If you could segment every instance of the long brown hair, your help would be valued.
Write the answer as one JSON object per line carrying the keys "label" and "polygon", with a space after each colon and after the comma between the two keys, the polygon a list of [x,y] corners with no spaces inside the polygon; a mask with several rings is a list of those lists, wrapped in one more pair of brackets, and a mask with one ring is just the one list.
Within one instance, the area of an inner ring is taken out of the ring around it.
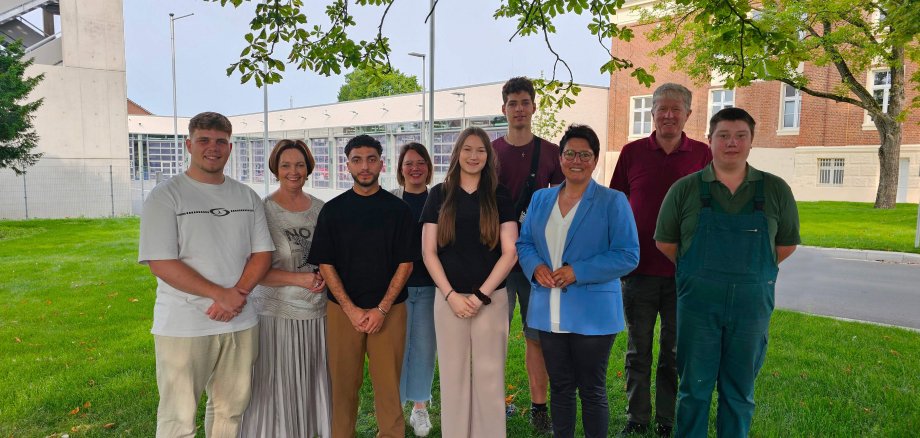
{"label": "long brown hair", "polygon": [[445,197],[440,210],[438,220],[438,246],[443,247],[455,242],[456,233],[457,195],[461,189],[460,184],[461,169],[459,163],[459,155],[465,141],[471,136],[476,135],[485,146],[487,157],[485,165],[481,171],[477,190],[479,199],[480,215],[480,242],[493,250],[499,242],[499,223],[496,191],[498,183],[496,167],[497,161],[489,136],[483,129],[476,127],[469,127],[461,132],[454,146],[451,156],[449,167],[442,188],[442,192]]}

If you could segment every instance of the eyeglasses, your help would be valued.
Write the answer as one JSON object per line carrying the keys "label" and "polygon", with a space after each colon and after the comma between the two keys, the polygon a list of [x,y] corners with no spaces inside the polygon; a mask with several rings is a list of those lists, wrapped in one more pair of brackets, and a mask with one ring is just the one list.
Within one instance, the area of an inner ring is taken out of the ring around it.
{"label": "eyeglasses", "polygon": [[410,161],[406,161],[403,163],[403,167],[407,168],[418,167],[426,167],[426,163],[423,159],[419,161],[414,161],[416,162]]}
{"label": "eyeglasses", "polygon": [[570,162],[574,161],[576,156],[578,157],[581,162],[587,162],[593,160],[594,154],[590,151],[585,151],[577,152],[573,150],[566,150],[561,154],[566,161]]}

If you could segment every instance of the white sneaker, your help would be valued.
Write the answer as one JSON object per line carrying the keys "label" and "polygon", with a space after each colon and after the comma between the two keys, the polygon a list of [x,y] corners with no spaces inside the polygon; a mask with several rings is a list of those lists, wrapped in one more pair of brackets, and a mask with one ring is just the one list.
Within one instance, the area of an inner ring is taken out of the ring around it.
{"label": "white sneaker", "polygon": [[410,426],[412,426],[414,433],[417,437],[426,437],[429,433],[432,426],[429,417],[427,409],[414,409],[414,407],[409,422]]}

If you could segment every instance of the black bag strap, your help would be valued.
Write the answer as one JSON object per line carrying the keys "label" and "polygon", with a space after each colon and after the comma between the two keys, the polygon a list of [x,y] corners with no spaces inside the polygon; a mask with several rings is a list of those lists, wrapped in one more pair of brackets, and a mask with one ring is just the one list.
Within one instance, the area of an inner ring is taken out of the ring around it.
{"label": "black bag strap", "polygon": [[522,213],[526,211],[528,207],[534,191],[535,191],[537,171],[538,171],[541,147],[541,139],[534,135],[532,156],[531,163],[530,172],[520,193],[514,207],[519,219]]}

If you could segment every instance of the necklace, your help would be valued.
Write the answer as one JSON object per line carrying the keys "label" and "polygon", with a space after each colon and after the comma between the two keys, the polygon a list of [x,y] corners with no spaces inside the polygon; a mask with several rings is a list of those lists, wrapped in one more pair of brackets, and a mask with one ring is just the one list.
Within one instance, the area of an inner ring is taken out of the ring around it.
{"label": "necklace", "polygon": [[505,137],[505,140],[508,144],[514,148],[520,148],[521,150],[521,158],[525,158],[526,156],[526,152],[525,148],[528,146],[532,146],[535,142],[536,136],[534,136],[534,139],[530,142],[526,144],[520,146],[510,143],[512,142],[507,141],[507,137]]}

